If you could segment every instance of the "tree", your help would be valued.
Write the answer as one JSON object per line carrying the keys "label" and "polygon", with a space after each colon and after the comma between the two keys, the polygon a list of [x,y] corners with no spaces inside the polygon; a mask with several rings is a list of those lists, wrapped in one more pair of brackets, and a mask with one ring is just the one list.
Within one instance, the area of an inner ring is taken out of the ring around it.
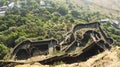
{"label": "tree", "polygon": [[0,59],[4,59],[2,58],[8,53],[8,49],[4,44],[0,43]]}
{"label": "tree", "polygon": [[74,10],[72,12],[71,10],[71,15],[75,18],[79,18],[80,14],[78,11]]}
{"label": "tree", "polygon": [[59,6],[57,11],[62,15],[66,15],[68,12],[68,10],[64,7],[60,6],[60,8]]}

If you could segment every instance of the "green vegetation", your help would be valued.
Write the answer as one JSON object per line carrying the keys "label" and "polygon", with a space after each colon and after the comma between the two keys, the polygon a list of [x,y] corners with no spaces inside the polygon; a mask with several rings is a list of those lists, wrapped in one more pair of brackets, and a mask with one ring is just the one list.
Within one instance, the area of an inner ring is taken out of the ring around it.
{"label": "green vegetation", "polygon": [[2,59],[2,58],[8,51],[7,47],[3,44],[0,44],[0,59]]}
{"label": "green vegetation", "polygon": [[[51,38],[55,38],[59,40],[60,41],[65,37],[61,36],[71,29],[72,24],[85,23],[96,21],[97,21],[103,18],[108,18],[108,16],[104,15],[101,14],[101,13],[89,10],[84,10],[76,5],[72,3],[62,3],[50,2],[46,0],[45,2],[51,4],[48,6],[49,5],[40,6],[38,0],[35,1],[29,0],[27,4],[23,4],[22,8],[18,8],[16,5],[13,9],[8,9],[6,13],[6,16],[0,16],[0,58],[4,58],[2,57],[7,53],[10,48],[12,48],[17,44],[22,41],[26,39],[39,40]],[[113,37],[115,40],[116,45],[119,45],[120,39],[120,31],[116,29],[109,24],[104,24],[106,25],[103,25],[104,30],[106,31],[108,35]],[[1,0],[0,3],[3,3],[0,5],[5,5],[7,4],[7,0]]]}

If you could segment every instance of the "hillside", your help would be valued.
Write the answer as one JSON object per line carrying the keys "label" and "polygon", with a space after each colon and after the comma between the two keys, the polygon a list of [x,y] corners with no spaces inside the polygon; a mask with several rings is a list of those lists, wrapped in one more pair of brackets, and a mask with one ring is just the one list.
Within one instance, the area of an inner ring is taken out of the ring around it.
{"label": "hillside", "polygon": [[[21,5],[21,7],[17,7],[19,6],[15,4],[13,8],[8,8],[5,12],[5,16],[0,16],[0,59],[8,59],[8,56],[11,50],[13,50],[14,47],[25,40],[35,41],[47,39],[51,39],[53,38],[57,40],[59,44],[61,42],[66,38],[67,38],[66,36],[71,30],[73,25],[78,24],[85,24],[95,22],[101,21],[100,20],[105,18],[114,19],[120,21],[120,17],[119,0],[100,0],[102,1],[94,0],[43,0],[46,3],[41,5],[40,2],[41,0],[27,0],[27,3],[20,3]],[[104,23],[106,24],[101,24],[101,27],[106,34],[110,37],[114,39],[114,46],[120,46],[120,30],[114,27],[109,23]],[[7,6],[9,3],[19,1],[17,0],[0,0],[0,6]],[[112,51],[109,51],[102,53],[104,56],[104,53],[108,55],[113,51],[113,52],[112,56],[116,51],[110,50]],[[83,64],[85,63],[89,63],[90,61],[88,60],[87,62],[83,62]],[[26,54],[30,57],[32,56],[30,54]],[[112,4],[112,8],[110,7],[111,3]],[[39,65],[42,65],[38,63],[36,63]],[[29,66],[30,66],[30,64],[26,64]],[[119,58],[117,56],[117,55],[115,57]],[[96,61],[98,60],[94,60],[94,62]],[[117,3],[115,4],[112,3]],[[78,62],[77,65],[79,64]],[[82,36],[81,34],[80,36]],[[100,60],[102,60],[101,58]],[[17,59],[17,56],[16,57]]]}
{"label": "hillside", "polygon": [[[119,0],[65,0],[68,1],[71,3],[77,4],[77,5],[85,10],[89,10],[96,11],[109,16],[112,17],[120,17],[119,13],[120,15],[120,8],[119,10],[120,6],[119,2],[120,2]],[[63,3],[64,1],[61,0]],[[58,1],[60,0],[58,0],[56,0]]]}
{"label": "hillside", "polygon": [[[5,6],[6,6],[10,3],[15,2],[15,4],[13,8],[9,8],[9,6],[7,10],[5,10],[5,16],[0,16],[0,60],[9,60],[9,58],[8,58],[12,50],[20,43],[26,40],[35,42],[39,40],[50,39],[54,38],[55,39],[57,40],[59,46],[59,43],[63,42],[64,39],[67,39],[66,35],[71,31],[73,25],[78,24],[84,24],[93,22],[97,22],[101,20],[102,19],[106,19],[106,18],[120,21],[120,9],[119,0],[34,0],[25,0],[28,2],[26,3],[18,3],[21,4],[21,7],[18,7],[18,4],[16,4],[18,0],[0,0],[0,7]],[[106,51],[93,57],[88,59],[87,61],[69,64],[65,64],[65,63],[61,61],[60,64],[62,65],[56,65],[56,67],[91,67],[89,66],[97,67],[105,65],[104,66],[106,67],[110,65],[114,67],[114,65],[118,65],[119,67],[120,57],[120,47],[113,47],[110,51],[106,50]],[[109,23],[105,23],[100,25],[103,31],[110,37],[114,39],[114,45],[112,46],[120,46],[120,30],[114,27]],[[38,57],[36,58],[33,53],[36,52],[37,54],[37,51],[34,51],[35,49],[39,51],[36,47],[34,50],[34,47],[32,48],[28,46],[29,47],[19,49],[23,49],[23,52],[19,52],[24,54],[24,51],[26,51],[27,56],[30,56],[26,58],[30,59],[35,57],[35,60],[37,60],[37,58],[41,59]],[[21,65],[16,65],[16,67],[40,67],[45,66],[49,67],[49,66],[49,65],[44,65],[41,64],[36,62],[36,63],[25,64]],[[24,57],[23,55],[18,53],[19,54],[15,56],[15,59],[16,61],[19,55]],[[31,51],[27,52],[26,48],[27,49],[31,49]],[[82,36],[80,32],[80,35],[77,35],[77,37]],[[42,1],[43,4],[41,6],[40,2]],[[40,56],[41,58],[41,54],[39,54]],[[50,66],[53,66],[55,65],[50,65]],[[46,51],[48,48],[47,46],[47,48]]]}

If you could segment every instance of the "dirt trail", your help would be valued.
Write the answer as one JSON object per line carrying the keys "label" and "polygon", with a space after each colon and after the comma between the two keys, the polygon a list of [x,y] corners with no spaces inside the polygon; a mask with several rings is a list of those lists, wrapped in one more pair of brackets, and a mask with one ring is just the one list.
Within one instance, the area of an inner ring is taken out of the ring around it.
{"label": "dirt trail", "polygon": [[[56,67],[120,67],[120,47],[114,47],[110,50],[111,51],[107,50],[104,52],[92,57],[93,58],[89,58],[87,61],[78,63],[68,64],[63,64],[55,66]],[[14,67],[51,67],[48,65],[42,65],[38,63],[37,63],[30,65],[31,64],[18,65]]]}

